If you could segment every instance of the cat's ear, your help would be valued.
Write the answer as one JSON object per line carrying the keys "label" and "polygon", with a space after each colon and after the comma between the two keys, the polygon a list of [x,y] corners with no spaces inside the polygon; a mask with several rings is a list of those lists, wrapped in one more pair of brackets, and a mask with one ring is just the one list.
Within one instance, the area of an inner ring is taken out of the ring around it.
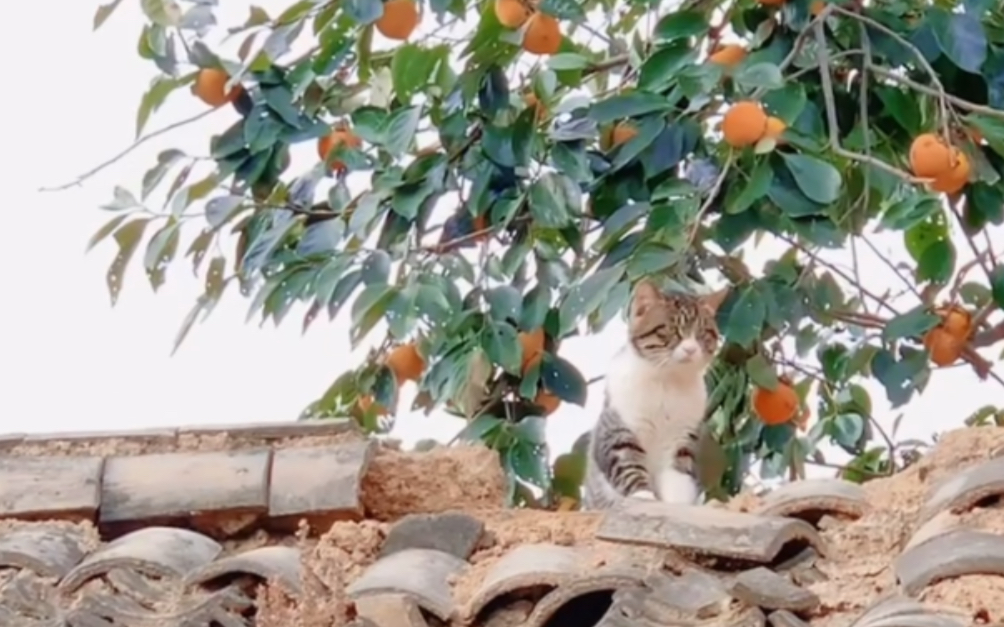
{"label": "cat's ear", "polygon": [[647,280],[642,280],[636,286],[631,300],[630,311],[631,318],[637,318],[645,314],[653,305],[657,304],[662,297],[662,295],[658,288],[651,282]]}
{"label": "cat's ear", "polygon": [[727,297],[730,291],[730,287],[726,285],[726,287],[711,293],[700,296],[699,298],[701,305],[711,312],[713,313],[717,311]]}

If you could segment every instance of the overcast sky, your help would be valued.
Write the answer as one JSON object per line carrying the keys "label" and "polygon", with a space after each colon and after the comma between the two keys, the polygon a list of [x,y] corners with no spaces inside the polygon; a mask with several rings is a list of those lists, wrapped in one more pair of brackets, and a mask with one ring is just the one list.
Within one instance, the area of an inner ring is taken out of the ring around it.
{"label": "overcast sky", "polygon": [[[142,19],[138,2],[125,2],[98,33],[90,32],[96,4],[36,2],[10,5],[7,23],[32,26],[36,36],[0,38],[2,57],[7,58],[2,118],[5,159],[4,214],[0,235],[3,295],[0,310],[0,365],[7,374],[0,396],[0,433],[142,428],[176,424],[291,420],[342,371],[357,364],[361,356],[350,354],[345,317],[332,324],[321,318],[306,335],[301,335],[298,312],[282,329],[244,322],[249,302],[231,291],[205,324],[197,325],[180,351],[170,357],[173,335],[203,287],[186,262],[174,263],[159,294],[154,295],[139,266],[141,252],[133,261],[119,305],[111,309],[103,275],[116,250],[110,240],[84,256],[85,241],[112,215],[96,208],[110,199],[115,183],[137,191],[140,179],[162,149],[175,146],[205,155],[209,135],[232,124],[236,114],[228,108],[154,141],[80,186],[60,193],[38,193],[41,186],[65,183],[132,143],[136,107],[156,68],[135,54]],[[933,432],[957,426],[970,411],[1002,398],[998,384],[978,382],[967,367],[937,372],[926,393],[910,406],[900,435],[927,438]],[[565,342],[562,353],[590,377],[599,375],[624,338],[624,326],[617,320],[602,336]],[[565,405],[549,419],[548,436],[556,452],[566,450],[579,434],[592,425],[602,400],[600,387],[594,385],[587,408]],[[395,434],[410,442],[422,437],[450,438],[459,427],[455,420],[401,414]],[[183,89],[172,96],[146,127],[151,131],[205,109]],[[242,0],[227,0],[219,10],[221,22],[232,26],[245,18],[249,4]],[[873,259],[865,259],[875,292],[894,280],[890,272]],[[292,173],[309,167],[315,157],[313,142],[294,147]],[[881,390],[871,384],[881,421],[888,425],[895,414],[887,411]],[[267,0],[259,3],[275,15],[286,3]],[[196,235],[201,225],[184,230],[182,248]],[[776,246],[758,250],[760,260],[778,254]],[[902,251],[896,237],[876,243]],[[401,408],[409,406],[411,394],[403,395]]]}

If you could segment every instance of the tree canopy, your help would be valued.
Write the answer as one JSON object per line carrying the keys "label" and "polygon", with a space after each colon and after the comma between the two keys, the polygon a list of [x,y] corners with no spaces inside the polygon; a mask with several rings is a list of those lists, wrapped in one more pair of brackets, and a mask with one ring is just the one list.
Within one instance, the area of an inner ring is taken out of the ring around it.
{"label": "tree canopy", "polygon": [[[517,504],[574,507],[581,481],[583,440],[551,464],[543,435],[546,416],[562,403],[584,404],[590,389],[580,367],[560,355],[564,339],[600,330],[624,309],[635,281],[652,276],[667,288],[698,292],[732,286],[718,317],[725,344],[708,374],[710,395],[703,481],[714,497],[736,492],[754,465],[764,477],[801,477],[806,463],[828,464],[817,445],[831,441],[855,457],[840,473],[859,482],[910,462],[911,451],[875,420],[865,380],[876,380],[894,409],[914,400],[940,368],[963,364],[990,384],[1003,383],[983,350],[1004,339],[1004,270],[989,234],[1004,218],[1004,13],[994,0],[686,0],[681,4],[652,0],[297,0],[275,16],[254,5],[243,24],[217,24],[214,0],[141,0],[146,20],[137,50],[158,72],[138,104],[137,138],[167,98],[200,98],[208,111],[223,107],[239,114],[206,140],[205,154],[165,149],[141,180],[118,188],[104,209],[114,214],[89,243],[110,239],[118,251],[106,275],[114,305],[128,266],[141,263],[154,291],[164,283],[166,268],[185,257],[206,287],[180,328],[175,348],[227,293],[250,300],[249,317],[308,328],[320,318],[348,320],[353,347],[379,328],[386,338],[306,406],[302,417],[351,417],[374,433],[390,428],[401,385],[418,385],[417,407],[449,411],[469,421],[459,438],[479,440],[500,451]],[[898,279],[897,293],[856,262],[858,249],[869,248]],[[291,172],[290,146],[315,144],[316,162]],[[900,254],[885,257],[871,241],[877,232],[898,233]],[[747,253],[767,241],[783,252],[759,268],[749,263]],[[854,253],[848,267],[828,261],[826,252],[839,249]],[[98,8],[94,28],[108,20],[121,0]],[[216,44],[223,36],[242,39],[232,55]],[[1003,414],[988,406],[970,421],[999,420]]]}

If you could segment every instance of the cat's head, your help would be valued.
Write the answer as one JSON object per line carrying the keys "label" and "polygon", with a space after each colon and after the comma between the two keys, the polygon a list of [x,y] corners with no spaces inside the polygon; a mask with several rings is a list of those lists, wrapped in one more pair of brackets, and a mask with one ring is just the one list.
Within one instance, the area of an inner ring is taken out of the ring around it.
{"label": "cat's head", "polygon": [[728,288],[704,295],[664,294],[653,283],[643,280],[636,287],[630,303],[628,325],[630,343],[641,357],[659,366],[681,369],[703,370],[711,363],[719,342],[719,333],[715,319],[716,312],[728,293]]}

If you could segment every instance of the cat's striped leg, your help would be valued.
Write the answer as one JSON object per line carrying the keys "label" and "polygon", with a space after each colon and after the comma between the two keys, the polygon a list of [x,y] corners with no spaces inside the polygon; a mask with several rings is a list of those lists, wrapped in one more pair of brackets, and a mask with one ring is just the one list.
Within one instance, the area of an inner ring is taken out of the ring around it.
{"label": "cat's striped leg", "polygon": [[616,412],[608,406],[603,411],[592,435],[591,450],[592,462],[597,470],[618,495],[626,497],[655,500],[656,495],[646,463],[646,454],[634,433],[624,424]]}

